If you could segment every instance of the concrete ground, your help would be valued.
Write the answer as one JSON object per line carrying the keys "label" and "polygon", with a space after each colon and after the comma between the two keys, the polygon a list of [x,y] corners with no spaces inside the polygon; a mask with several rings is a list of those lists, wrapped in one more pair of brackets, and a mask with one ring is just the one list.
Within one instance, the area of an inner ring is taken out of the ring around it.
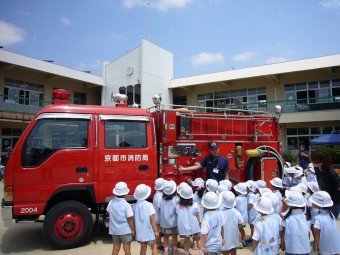
{"label": "concrete ground", "polygon": [[[14,224],[7,228],[5,228],[1,221],[0,226],[0,254],[34,254],[36,255],[43,254],[74,255],[92,255],[111,254],[112,250],[111,236],[108,235],[108,231],[102,223],[100,226],[99,232],[94,231],[89,241],[84,246],[67,250],[55,250],[49,246],[47,244],[44,240],[42,233],[42,224],[38,223]],[[135,255],[139,254],[140,246],[137,242],[133,241],[130,254]],[[242,249],[238,249],[237,254],[244,255],[253,254],[250,248],[246,248]],[[0,182],[0,198],[3,199],[3,182]],[[197,255],[199,254],[198,250],[191,250],[190,251],[192,255]],[[247,225],[246,230],[247,239],[250,234],[250,230]],[[180,247],[179,252],[180,255],[185,253]],[[148,248],[147,254],[151,254],[151,250]],[[120,255],[125,254],[121,248]],[[340,230],[340,221],[338,220],[337,222]],[[163,254],[162,252],[158,252],[158,254]],[[283,252],[279,253],[283,255]]]}

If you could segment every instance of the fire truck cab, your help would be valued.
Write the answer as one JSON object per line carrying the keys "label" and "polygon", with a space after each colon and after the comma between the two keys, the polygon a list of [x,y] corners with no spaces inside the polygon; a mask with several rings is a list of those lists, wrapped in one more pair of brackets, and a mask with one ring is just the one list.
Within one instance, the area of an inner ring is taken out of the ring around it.
{"label": "fire truck cab", "polygon": [[[231,113],[223,112],[205,112],[194,109],[160,105],[160,96],[154,96],[155,107],[147,109],[125,107],[126,97],[119,95],[113,96],[117,103],[116,107],[105,106],[73,105],[68,103],[69,93],[63,90],[56,90],[54,94],[54,103],[42,109],[25,130],[14,148],[7,164],[4,182],[4,197],[2,201],[2,212],[3,222],[7,226],[14,222],[43,222],[43,234],[47,242],[56,247],[64,249],[79,246],[88,239],[94,226],[93,215],[98,223],[100,215],[106,217],[106,205],[112,198],[112,190],[117,182],[122,181],[126,182],[131,191],[126,200],[134,202],[133,191],[138,184],[143,183],[152,187],[156,178],[174,179],[177,183],[198,177],[205,177],[205,170],[193,171],[178,171],[178,165],[187,166],[194,164],[208,154],[208,142],[213,139],[220,144],[220,154],[228,159],[230,167],[230,176],[241,181],[249,179],[263,179],[282,175],[282,168],[277,115],[251,114],[247,112],[235,110]],[[272,169],[266,168],[262,162],[266,160],[276,160]]]}

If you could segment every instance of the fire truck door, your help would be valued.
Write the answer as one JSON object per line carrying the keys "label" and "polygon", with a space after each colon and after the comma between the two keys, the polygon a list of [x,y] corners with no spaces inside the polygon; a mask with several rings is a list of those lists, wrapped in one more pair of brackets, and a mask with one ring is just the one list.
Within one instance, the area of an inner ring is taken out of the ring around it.
{"label": "fire truck door", "polygon": [[99,192],[100,196],[105,197],[112,194],[112,190],[117,182],[122,181],[127,183],[132,195],[136,186],[141,183],[147,184],[152,187],[154,178],[154,161],[153,156],[154,152],[152,132],[152,127],[149,116],[128,116],[100,115],[98,147],[99,149]]}
{"label": "fire truck door", "polygon": [[278,167],[276,158],[268,157],[270,158],[262,158],[261,161],[261,179],[269,183],[270,180],[278,176]]}

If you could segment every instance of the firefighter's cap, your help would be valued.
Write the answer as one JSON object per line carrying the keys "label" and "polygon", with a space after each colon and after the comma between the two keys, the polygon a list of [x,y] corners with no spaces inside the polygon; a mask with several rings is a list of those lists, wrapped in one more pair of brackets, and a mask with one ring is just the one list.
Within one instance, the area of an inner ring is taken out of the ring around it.
{"label": "firefighter's cap", "polygon": [[220,147],[218,145],[217,142],[214,141],[210,141],[209,144],[209,149],[216,149]]}
{"label": "firefighter's cap", "polygon": [[113,192],[114,195],[119,196],[123,196],[128,194],[129,192],[129,190],[127,184],[124,182],[118,182],[115,186],[115,187],[112,192]]}

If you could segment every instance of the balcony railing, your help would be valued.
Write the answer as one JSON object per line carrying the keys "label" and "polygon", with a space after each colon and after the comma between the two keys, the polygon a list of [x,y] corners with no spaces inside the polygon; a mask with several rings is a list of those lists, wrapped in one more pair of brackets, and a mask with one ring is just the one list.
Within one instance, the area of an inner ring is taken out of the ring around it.
{"label": "balcony railing", "polygon": [[39,100],[30,99],[19,97],[11,97],[4,95],[0,95],[0,111],[16,112],[19,113],[35,114],[41,109],[47,105],[51,104],[51,102]]}
{"label": "balcony railing", "polygon": [[[307,99],[303,99],[289,100],[260,102],[244,103],[233,104],[222,106],[215,107],[213,111],[221,111],[230,110],[237,109],[250,110],[255,112],[258,111],[264,111],[273,112],[276,105],[280,105],[282,108],[282,113],[289,113],[298,112],[313,111],[340,110],[340,97],[338,96],[332,97],[324,97]],[[51,104],[51,102],[41,100],[37,101],[32,99],[28,99],[20,97],[9,97],[5,95],[0,95],[0,111],[17,112],[21,113],[36,114],[39,110],[47,105]],[[201,110],[206,111],[206,108]]]}

